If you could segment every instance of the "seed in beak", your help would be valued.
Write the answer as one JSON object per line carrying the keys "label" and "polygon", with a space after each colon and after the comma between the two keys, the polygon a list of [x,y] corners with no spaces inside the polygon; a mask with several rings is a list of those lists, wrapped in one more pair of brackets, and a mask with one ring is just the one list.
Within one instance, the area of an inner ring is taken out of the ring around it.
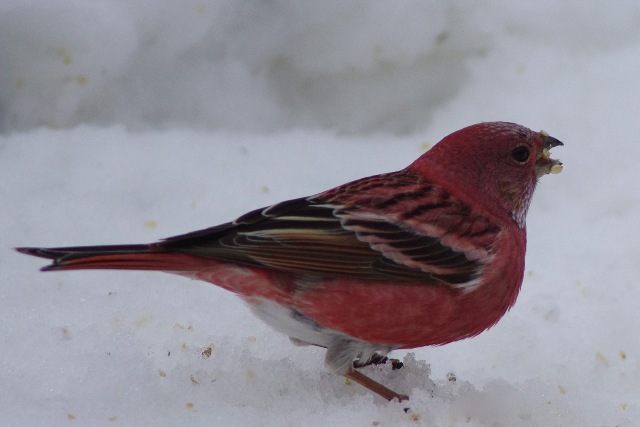
{"label": "seed in beak", "polygon": [[550,159],[550,153],[549,149],[545,148],[544,147],[542,153],[541,158],[546,161]]}

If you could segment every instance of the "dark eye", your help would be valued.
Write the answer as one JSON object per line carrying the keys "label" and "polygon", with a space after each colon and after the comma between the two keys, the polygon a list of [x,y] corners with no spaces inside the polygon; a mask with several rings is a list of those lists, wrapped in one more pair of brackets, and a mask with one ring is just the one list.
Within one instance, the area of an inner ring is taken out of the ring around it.
{"label": "dark eye", "polygon": [[530,154],[528,147],[524,146],[520,146],[513,149],[512,153],[512,157],[517,161],[521,163],[522,163],[526,162],[529,158]]}

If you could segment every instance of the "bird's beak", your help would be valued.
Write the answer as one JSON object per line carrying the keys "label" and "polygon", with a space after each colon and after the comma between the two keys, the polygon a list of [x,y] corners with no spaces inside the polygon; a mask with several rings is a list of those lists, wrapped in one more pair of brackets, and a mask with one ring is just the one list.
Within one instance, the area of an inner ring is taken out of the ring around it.
{"label": "bird's beak", "polygon": [[562,142],[548,135],[545,131],[541,131],[540,135],[544,142],[543,148],[539,153],[536,162],[536,168],[537,176],[540,177],[550,173],[557,174],[561,172],[563,168],[563,164],[558,160],[552,159],[550,156],[550,149],[555,147],[564,145]]}

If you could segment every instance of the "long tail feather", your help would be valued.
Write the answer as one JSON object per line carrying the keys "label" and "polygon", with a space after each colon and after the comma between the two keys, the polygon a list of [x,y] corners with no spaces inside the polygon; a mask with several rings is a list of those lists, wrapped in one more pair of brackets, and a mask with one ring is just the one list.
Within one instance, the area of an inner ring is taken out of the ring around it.
{"label": "long tail feather", "polygon": [[95,246],[77,247],[45,248],[27,247],[15,248],[19,252],[30,255],[53,260],[52,264],[42,268],[41,271],[58,271],[65,270],[98,269],[147,270],[186,272],[191,271],[197,271],[208,265],[211,261],[205,258],[196,256],[162,251],[150,245],[115,245],[113,246]]}

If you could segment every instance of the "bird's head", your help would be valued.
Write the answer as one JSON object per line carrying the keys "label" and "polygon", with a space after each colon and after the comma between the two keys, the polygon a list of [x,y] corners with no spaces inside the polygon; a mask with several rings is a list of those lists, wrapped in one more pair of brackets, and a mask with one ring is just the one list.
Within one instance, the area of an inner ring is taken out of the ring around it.
{"label": "bird's head", "polygon": [[535,132],[527,128],[513,123],[501,122],[488,122],[470,126],[450,134],[407,168],[430,179],[443,184],[452,193],[481,204],[492,210],[501,209],[507,211],[520,227],[524,228],[525,218],[533,192],[539,178],[545,174],[562,172],[562,162],[550,158],[550,149],[563,144],[543,131]]}

